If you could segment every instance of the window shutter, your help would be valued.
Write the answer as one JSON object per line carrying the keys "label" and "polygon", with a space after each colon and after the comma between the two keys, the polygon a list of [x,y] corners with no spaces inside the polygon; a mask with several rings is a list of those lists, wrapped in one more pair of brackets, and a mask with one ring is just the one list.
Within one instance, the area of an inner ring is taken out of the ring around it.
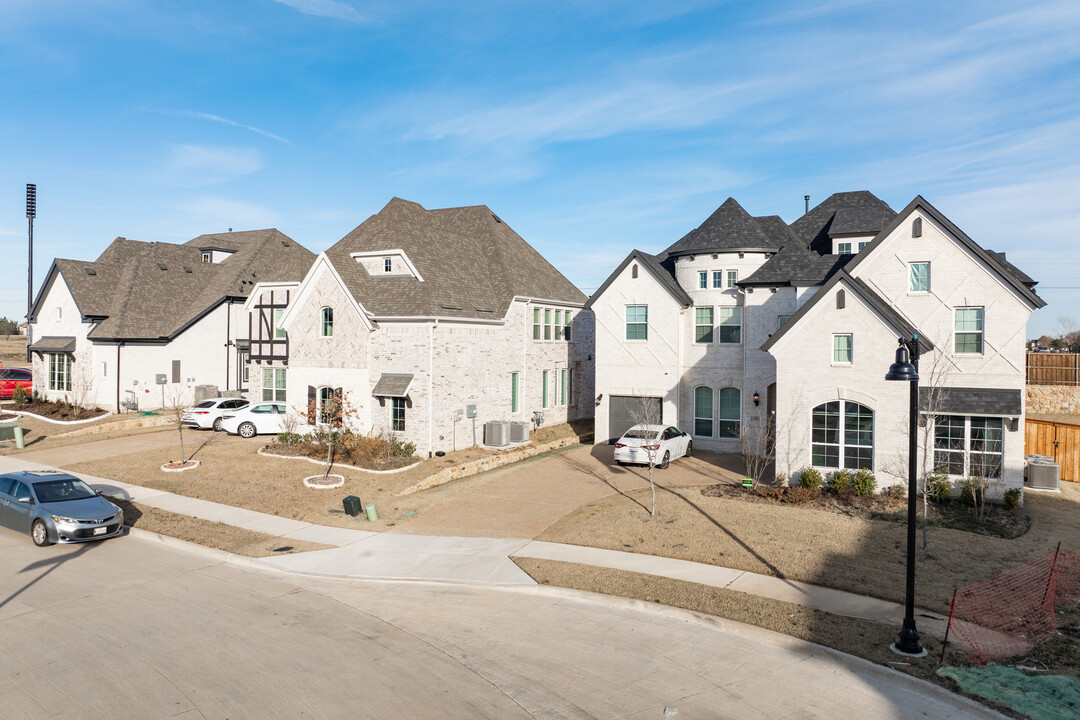
{"label": "window shutter", "polygon": [[343,422],[343,391],[341,387],[333,389],[333,399],[334,403],[331,421],[333,426],[338,427],[342,426]]}
{"label": "window shutter", "polygon": [[316,406],[317,402],[316,395],[316,387],[309,385],[307,388],[307,421],[309,425],[315,425],[316,415]]}

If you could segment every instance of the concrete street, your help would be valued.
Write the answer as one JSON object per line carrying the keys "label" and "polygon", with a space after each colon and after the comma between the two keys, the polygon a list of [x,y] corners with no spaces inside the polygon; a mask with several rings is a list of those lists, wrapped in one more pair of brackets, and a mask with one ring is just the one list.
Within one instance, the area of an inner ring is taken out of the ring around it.
{"label": "concrete street", "polygon": [[682,611],[546,588],[508,590],[452,585],[290,577],[266,571],[261,576],[223,563],[217,556],[171,549],[133,536],[85,545],[35,548],[27,536],[0,529],[0,707],[5,718],[644,718],[982,718],[1001,717],[943,690],[822,648],[718,619],[703,620]]}

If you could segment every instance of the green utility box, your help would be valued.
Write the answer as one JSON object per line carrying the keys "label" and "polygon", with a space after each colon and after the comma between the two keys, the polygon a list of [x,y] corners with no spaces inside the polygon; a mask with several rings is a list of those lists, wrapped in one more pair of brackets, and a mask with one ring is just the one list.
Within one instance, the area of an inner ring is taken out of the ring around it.
{"label": "green utility box", "polygon": [[351,495],[343,498],[343,507],[346,514],[353,517],[359,516],[363,508],[363,505],[360,499],[355,496]]}
{"label": "green utility box", "polygon": [[24,449],[24,429],[16,424],[0,424],[0,441],[7,440],[15,440],[17,449]]}

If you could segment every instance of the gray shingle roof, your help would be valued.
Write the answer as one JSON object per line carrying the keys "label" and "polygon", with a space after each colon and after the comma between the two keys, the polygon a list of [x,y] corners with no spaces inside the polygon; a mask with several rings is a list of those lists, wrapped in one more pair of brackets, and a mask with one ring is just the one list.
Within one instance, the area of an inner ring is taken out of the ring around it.
{"label": "gray shingle roof", "polygon": [[807,247],[821,254],[832,253],[831,238],[847,235],[875,235],[897,214],[891,207],[868,191],[835,193],[791,224],[791,229]]}
{"label": "gray shingle roof", "polygon": [[675,277],[671,260],[662,261],[656,256],[634,249],[618,267],[591,296],[585,306],[587,308],[591,307],[595,299],[599,298],[602,294],[632,261],[636,261],[684,307],[689,307],[693,305],[693,301],[688,294],[678,283]]}
{"label": "gray shingle roof", "polygon": [[665,258],[681,255],[722,251],[774,251],[779,249],[787,235],[777,227],[776,222],[769,218],[754,219],[733,198],[729,198],[698,227],[666,249],[661,256]]}
{"label": "gray shingle roof", "polygon": [[[57,259],[53,268],[63,276],[82,315],[93,318],[103,318],[89,334],[90,339],[126,339],[161,340],[171,338],[227,298],[244,298],[258,281],[302,280],[316,256],[274,228],[214,235],[205,235],[183,244],[145,242],[119,237],[93,262]],[[202,263],[200,248],[211,244],[236,251],[222,263]]]}
{"label": "gray shingle roof", "polygon": [[[951,414],[1020,416],[1023,411],[1023,395],[1020,389],[1003,389],[948,387],[937,390],[940,394],[940,403],[943,407],[935,408],[936,411]],[[919,400],[921,410],[927,411],[932,399],[931,393],[936,388],[920,387]]]}
{"label": "gray shingle roof", "polygon": [[[568,280],[486,206],[477,206],[429,210],[414,202],[395,198],[325,252],[354,298],[376,317],[438,316],[496,320],[503,317],[515,295],[582,305],[587,298]],[[410,277],[370,277],[350,253],[384,251],[402,249],[416,268],[423,282]]]}

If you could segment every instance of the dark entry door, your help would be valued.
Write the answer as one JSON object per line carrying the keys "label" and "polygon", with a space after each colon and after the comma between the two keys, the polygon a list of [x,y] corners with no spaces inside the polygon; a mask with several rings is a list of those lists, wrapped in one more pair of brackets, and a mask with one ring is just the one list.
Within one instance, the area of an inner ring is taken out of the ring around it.
{"label": "dark entry door", "polygon": [[662,413],[662,399],[658,397],[628,396],[611,396],[609,403],[609,444],[613,443],[619,438],[631,427],[641,421],[634,416],[647,418],[656,424],[663,424]]}

